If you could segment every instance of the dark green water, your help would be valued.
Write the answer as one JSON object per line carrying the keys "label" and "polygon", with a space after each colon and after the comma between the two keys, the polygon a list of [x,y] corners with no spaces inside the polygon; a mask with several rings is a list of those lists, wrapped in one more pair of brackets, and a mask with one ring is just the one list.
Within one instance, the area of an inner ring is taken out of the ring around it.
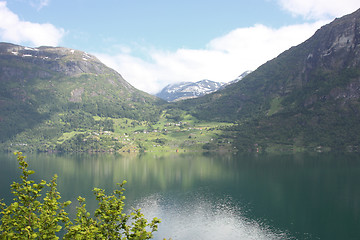
{"label": "dark green water", "polygon": [[[75,208],[76,198],[80,195],[87,198],[88,209],[91,213],[96,206],[91,190],[95,187],[104,188],[110,193],[120,181],[127,180],[126,193],[128,207],[141,207],[146,216],[150,218],[156,216],[162,219],[156,239],[171,238],[180,240],[199,239],[360,239],[360,157],[356,155],[309,154],[299,155],[222,155],[191,153],[166,155],[146,154],[138,156],[109,154],[28,154],[27,159],[30,164],[30,168],[36,171],[34,178],[50,180],[53,174],[58,173],[58,186],[63,201],[68,200],[74,201],[71,208]],[[0,154],[0,197],[8,202],[12,199],[9,186],[14,180],[18,181],[19,172],[15,156],[11,154]]]}

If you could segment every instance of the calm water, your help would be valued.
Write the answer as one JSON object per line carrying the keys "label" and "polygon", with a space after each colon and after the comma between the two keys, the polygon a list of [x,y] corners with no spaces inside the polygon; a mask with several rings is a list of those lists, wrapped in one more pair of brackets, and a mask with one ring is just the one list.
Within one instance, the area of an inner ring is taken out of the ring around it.
{"label": "calm water", "polygon": [[[162,219],[156,239],[171,238],[179,240],[206,239],[360,239],[360,157],[356,155],[332,155],[328,154],[300,155],[234,155],[190,154],[169,154],[165,155],[145,154],[139,156],[110,154],[65,154],[61,155],[51,154],[28,154],[27,159],[30,164],[30,168],[36,171],[34,178],[50,180],[53,174],[58,173],[58,188],[62,195],[62,200],[73,200],[72,209],[76,206],[76,198],[80,195],[87,198],[88,211],[92,212],[96,205],[91,190],[95,187],[105,188],[110,194],[117,182],[128,181],[125,193],[128,207],[141,207],[146,216],[150,218],[156,216]],[[19,171],[14,155],[0,154],[0,198],[11,201],[9,186],[13,181],[18,179]]]}

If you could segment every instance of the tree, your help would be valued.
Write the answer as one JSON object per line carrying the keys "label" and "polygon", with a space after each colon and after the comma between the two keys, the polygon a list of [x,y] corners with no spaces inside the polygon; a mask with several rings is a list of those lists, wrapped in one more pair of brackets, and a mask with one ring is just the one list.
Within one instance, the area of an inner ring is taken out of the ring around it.
{"label": "tree", "polygon": [[[64,228],[63,239],[151,239],[153,236],[153,232],[157,231],[160,220],[154,217],[150,223],[145,219],[140,209],[136,209],[130,214],[123,213],[124,207],[124,185],[126,181],[118,185],[119,189],[115,190],[112,195],[106,195],[103,189],[96,188],[93,190],[98,202],[98,207],[95,211],[93,218],[86,209],[85,198],[78,197],[79,206],[77,208],[77,213],[73,223],[69,218],[65,208],[71,204],[71,201],[60,202],[61,194],[57,191],[56,174],[48,184],[42,179],[39,184],[29,179],[29,175],[35,174],[33,170],[28,170],[28,164],[21,152],[16,152],[17,158],[22,173],[20,183],[15,182],[10,186],[15,197],[9,207],[0,200],[0,206],[1,210],[0,215],[0,239],[59,239],[59,233]],[[45,187],[49,188],[44,198],[41,200],[41,193]]]}

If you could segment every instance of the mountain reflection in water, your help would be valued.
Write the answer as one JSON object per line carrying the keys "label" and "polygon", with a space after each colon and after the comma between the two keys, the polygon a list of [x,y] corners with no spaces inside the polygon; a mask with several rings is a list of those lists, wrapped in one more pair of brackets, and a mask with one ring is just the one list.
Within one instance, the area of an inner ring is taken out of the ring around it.
{"label": "mountain reflection in water", "polygon": [[[158,217],[162,219],[155,239],[170,238],[174,240],[191,239],[327,239],[360,239],[360,156],[356,154],[254,154],[174,153],[148,153],[139,155],[101,154],[26,154],[30,169],[35,170],[34,180],[44,179],[49,181],[54,173],[58,174],[58,188],[64,201],[71,200],[73,203],[68,211],[74,215],[78,195],[86,198],[88,211],[93,212],[97,204],[92,192],[93,187],[104,188],[108,194],[115,188],[117,183],[127,180],[125,195],[127,212],[133,208],[141,208],[147,218]],[[0,197],[9,202],[13,197],[10,192],[10,184],[14,181],[18,181],[20,172],[13,154],[0,154]]]}

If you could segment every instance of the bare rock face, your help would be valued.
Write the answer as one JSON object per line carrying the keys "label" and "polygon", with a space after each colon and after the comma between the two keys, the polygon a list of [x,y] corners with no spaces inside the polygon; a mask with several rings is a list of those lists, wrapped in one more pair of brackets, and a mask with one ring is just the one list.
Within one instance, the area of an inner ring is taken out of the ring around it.
{"label": "bare rock face", "polygon": [[[351,14],[335,20],[331,23],[323,27],[316,32],[314,36],[304,43],[307,53],[306,59],[304,61],[304,67],[301,73],[302,79],[302,87],[312,83],[319,82],[317,89],[328,85],[329,91],[320,93],[314,91],[314,96],[306,101],[305,106],[309,105],[309,100],[314,103],[321,99],[324,101],[330,101],[335,100],[339,101],[341,106],[345,106],[347,103],[360,98],[360,77],[357,71],[360,69],[360,9]],[[317,73],[322,72],[321,76]]]}
{"label": "bare rock face", "polygon": [[127,92],[135,92],[135,88],[131,86],[128,82],[124,80],[120,74],[101,63],[96,57],[84,52],[72,49],[60,47],[46,47],[32,48],[6,43],[0,43],[0,82],[13,82],[21,83],[25,86],[27,81],[34,79],[50,80],[54,78],[60,79],[63,78],[79,77],[83,74],[92,75],[95,77],[100,76],[107,76],[109,82],[116,88],[123,89]]}
{"label": "bare rock face", "polygon": [[351,14],[335,20],[331,23],[318,30],[314,36],[307,41],[312,45],[312,50],[308,55],[306,61],[306,67],[312,69],[310,68],[322,67],[330,69],[346,67],[355,67],[360,65],[360,9],[352,14]]}
{"label": "bare rock face", "polygon": [[81,102],[82,98],[81,97],[84,92],[84,88],[78,88],[71,91],[71,96],[69,100],[69,101],[74,102]]}
{"label": "bare rock face", "polygon": [[[319,29],[313,36],[303,43],[289,49],[261,66],[241,81],[233,84],[229,87],[198,99],[183,102],[182,107],[196,113],[198,118],[231,121],[239,121],[237,136],[238,147],[247,146],[251,148],[260,142],[267,146],[274,143],[307,146],[321,146],[326,145],[334,149],[345,149],[350,146],[351,148],[360,146],[359,136],[360,132],[359,122],[360,116],[360,9],[355,12],[335,20]],[[303,143],[298,143],[293,139],[303,139]]]}
{"label": "bare rock face", "polygon": [[35,64],[39,67],[66,75],[71,76],[83,73],[104,74],[104,66],[96,57],[91,55],[84,52],[79,51],[71,49],[59,47],[46,47],[32,48],[26,47],[5,43],[0,43],[0,55],[9,59],[19,58],[23,61],[30,63]]}

